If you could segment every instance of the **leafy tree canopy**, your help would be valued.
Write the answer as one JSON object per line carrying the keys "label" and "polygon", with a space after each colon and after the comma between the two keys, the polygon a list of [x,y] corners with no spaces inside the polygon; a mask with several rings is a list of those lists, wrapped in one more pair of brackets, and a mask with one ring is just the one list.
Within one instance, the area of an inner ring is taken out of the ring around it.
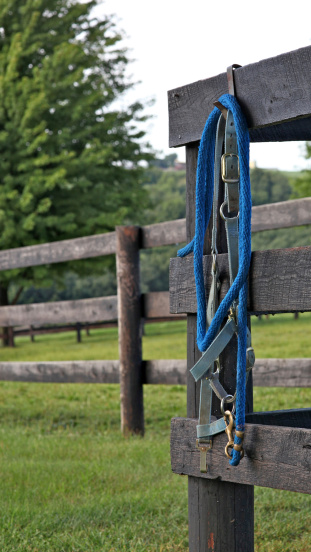
{"label": "leafy tree canopy", "polygon": [[[302,170],[298,178],[294,179],[293,183],[294,193],[295,197],[307,197],[311,196],[311,168],[306,170]],[[306,142],[305,147],[306,147],[305,154],[306,159],[311,159],[311,142]]]}
{"label": "leafy tree canopy", "polygon": [[[112,18],[104,17],[100,20],[91,16],[97,0],[81,3],[74,0],[0,0],[0,183],[0,248],[4,249],[88,235],[112,230],[116,224],[126,223],[146,205],[146,192],[141,188],[144,170],[139,164],[150,157],[141,140],[144,134],[138,127],[145,118],[142,113],[143,106],[138,102],[124,110],[116,109],[114,103],[131,85],[126,74],[128,61],[127,53],[121,45],[122,36],[117,30]],[[15,282],[45,281],[53,267],[37,267],[14,273]],[[1,287],[6,286],[13,274],[1,273]],[[76,263],[74,268],[82,270],[86,265]]]}

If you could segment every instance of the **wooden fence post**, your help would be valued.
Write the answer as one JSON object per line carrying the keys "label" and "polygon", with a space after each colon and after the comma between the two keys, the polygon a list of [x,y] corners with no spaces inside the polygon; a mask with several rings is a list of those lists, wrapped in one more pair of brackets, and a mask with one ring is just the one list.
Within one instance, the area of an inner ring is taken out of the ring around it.
{"label": "wooden fence post", "polygon": [[140,285],[139,262],[140,228],[136,226],[116,227],[116,252],[118,299],[118,318],[120,373],[121,417],[121,430],[124,435],[133,433],[143,435],[144,430],[142,356],[141,319],[141,298]]}
{"label": "wooden fence post", "polygon": [[[189,552],[221,552],[228,550],[235,552],[252,552],[254,548],[254,495],[253,486],[200,478],[189,476],[188,483]],[[188,242],[193,238],[195,230],[195,192],[196,170],[198,148],[197,144],[186,148],[187,172],[187,238]],[[190,314],[187,318],[187,359],[188,369],[189,371],[201,356],[196,344],[196,315]],[[230,367],[236,358],[237,344],[235,340],[221,356],[221,364],[227,368],[223,372],[227,381],[221,381],[227,390],[234,395],[234,384],[233,371]],[[200,382],[196,384],[188,371],[187,386],[187,417],[198,418],[199,406]],[[220,253],[226,251],[226,241],[223,226],[218,229],[219,240],[218,249]],[[248,410],[252,410],[252,384],[249,380],[248,391]],[[213,401],[212,415],[220,415],[218,402]],[[209,241],[210,237],[210,228],[206,237],[206,244],[209,250],[205,253],[210,253]]]}
{"label": "wooden fence post", "polygon": [[77,343],[81,343],[82,342],[81,335],[81,327],[82,327],[81,323],[78,322],[76,325],[77,339]]}

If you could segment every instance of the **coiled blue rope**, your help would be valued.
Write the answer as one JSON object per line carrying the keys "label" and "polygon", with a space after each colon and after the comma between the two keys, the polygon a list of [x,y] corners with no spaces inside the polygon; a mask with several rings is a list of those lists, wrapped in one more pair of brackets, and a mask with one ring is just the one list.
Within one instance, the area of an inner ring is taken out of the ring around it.
{"label": "coiled blue rope", "polygon": [[[247,298],[248,292],[247,279],[251,258],[251,196],[249,172],[249,133],[245,117],[235,97],[228,94],[219,97],[219,102],[233,113],[234,124],[236,128],[238,149],[240,165],[240,196],[239,219],[239,268],[237,276],[225,297],[220,304],[210,325],[206,332],[206,306],[203,269],[203,244],[212,209],[214,184],[214,160],[215,142],[217,123],[221,113],[218,108],[214,109],[207,120],[200,143],[197,170],[196,195],[196,229],[194,239],[186,246],[178,252],[178,256],[183,257],[194,251],[194,267],[197,301],[197,345],[202,352],[206,350],[215,338],[234,300],[239,298],[238,321],[237,389],[236,404],[236,429],[244,432],[245,424],[246,353],[247,341]],[[240,460],[240,452],[233,450],[231,465],[238,465]],[[241,439],[235,436],[235,444],[241,444]]]}

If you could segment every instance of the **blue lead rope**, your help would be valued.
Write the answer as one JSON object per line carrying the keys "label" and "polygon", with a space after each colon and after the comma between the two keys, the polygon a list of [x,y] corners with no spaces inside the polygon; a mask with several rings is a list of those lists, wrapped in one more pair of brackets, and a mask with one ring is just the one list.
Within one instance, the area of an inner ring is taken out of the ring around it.
{"label": "blue lead rope", "polygon": [[[194,253],[194,267],[197,301],[197,342],[199,349],[203,352],[209,347],[216,336],[234,300],[239,298],[238,321],[237,389],[236,402],[236,429],[244,432],[245,424],[246,353],[247,343],[247,299],[248,291],[247,280],[251,258],[251,195],[249,171],[249,133],[245,117],[235,97],[228,94],[219,97],[219,102],[233,113],[234,122],[236,129],[240,168],[240,196],[239,219],[239,268],[238,273],[232,285],[217,310],[208,330],[206,332],[206,306],[203,267],[203,250],[204,238],[211,214],[213,201],[214,181],[214,157],[217,123],[221,113],[218,107],[214,109],[207,120],[200,143],[197,170],[196,195],[196,229],[194,239],[182,249],[178,251],[178,256],[183,257],[192,252]],[[238,465],[240,460],[240,452],[233,449],[230,465]],[[235,444],[241,444],[241,439],[235,436]]]}

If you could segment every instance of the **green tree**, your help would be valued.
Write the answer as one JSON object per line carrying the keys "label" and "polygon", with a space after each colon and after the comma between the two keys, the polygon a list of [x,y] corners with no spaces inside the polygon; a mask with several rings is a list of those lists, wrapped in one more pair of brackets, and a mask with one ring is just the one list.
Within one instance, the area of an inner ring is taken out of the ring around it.
{"label": "green tree", "polygon": [[[301,197],[307,197],[311,196],[311,168],[301,171],[300,175],[293,182],[294,195],[296,198]],[[305,158],[310,160],[311,156],[311,142],[306,142],[305,147]]]}
{"label": "green tree", "polygon": [[288,200],[291,197],[292,189],[288,178],[282,171],[266,169],[255,168],[250,171],[250,175],[252,194],[252,201],[253,205],[257,205],[266,204]]}
{"label": "green tree", "polygon": [[[105,16],[100,20],[91,15],[97,0],[81,3],[74,0],[0,0],[0,195],[0,248],[5,249],[111,231],[115,225],[131,221],[146,204],[147,193],[142,186],[144,170],[140,161],[150,158],[148,147],[141,142],[144,134],[140,123],[146,119],[142,112],[144,106],[138,102],[123,110],[115,108],[115,102],[131,85],[127,76],[128,55],[122,44],[122,36],[116,28],[113,19]],[[52,281],[65,266],[52,266],[0,273],[0,305],[8,304],[8,289],[13,276],[15,285],[29,287],[29,282],[42,285]],[[90,270],[90,261],[72,264],[73,268],[81,272]],[[91,264],[94,270],[103,263],[95,260]]]}

